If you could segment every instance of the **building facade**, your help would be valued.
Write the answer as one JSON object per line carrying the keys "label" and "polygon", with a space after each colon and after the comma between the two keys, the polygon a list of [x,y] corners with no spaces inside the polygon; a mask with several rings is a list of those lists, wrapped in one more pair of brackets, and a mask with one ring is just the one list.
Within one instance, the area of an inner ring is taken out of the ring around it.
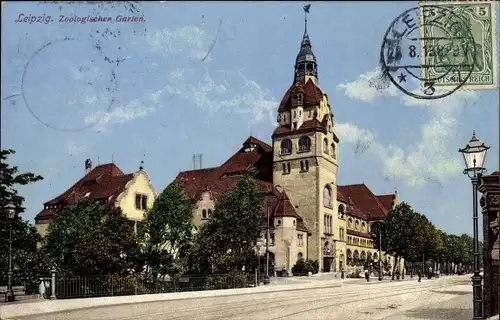
{"label": "building facade", "polygon": [[92,168],[91,159],[85,160],[85,175],[67,190],[52,200],[45,202],[43,210],[38,213],[35,218],[35,225],[39,233],[42,237],[46,235],[47,228],[50,222],[60,208],[76,204],[81,201],[86,199],[90,199],[104,203],[112,207],[119,207],[127,218],[134,222],[135,230],[137,230],[137,222],[144,220],[144,214],[148,208],[151,208],[156,197],[156,193],[147,174],[141,166],[139,171],[125,175],[114,163],[105,164]]}
{"label": "building facade", "polygon": [[[384,219],[393,205],[399,201],[396,194],[376,196],[364,184],[337,186],[339,139],[334,130],[334,116],[327,95],[319,86],[317,63],[308,34],[306,26],[295,65],[293,82],[277,107],[277,126],[272,135],[272,143],[268,144],[254,137],[249,137],[238,151],[219,167],[181,172],[173,181],[183,187],[187,194],[196,204],[194,223],[198,226],[210,218],[217,197],[234,185],[238,176],[251,168],[257,171],[257,184],[265,194],[264,208],[269,219],[271,232],[270,247],[272,263],[278,269],[284,268],[290,270],[298,259],[305,258],[319,261],[322,272],[328,272],[348,268],[354,261],[378,257],[370,235],[371,223]],[[383,259],[390,259],[384,254]]]}

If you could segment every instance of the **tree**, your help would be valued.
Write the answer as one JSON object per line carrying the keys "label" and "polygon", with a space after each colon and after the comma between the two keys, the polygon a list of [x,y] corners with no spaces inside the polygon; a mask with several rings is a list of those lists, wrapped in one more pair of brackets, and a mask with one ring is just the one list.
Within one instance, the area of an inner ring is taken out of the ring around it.
{"label": "tree", "polygon": [[48,254],[52,262],[62,274],[77,275],[103,275],[128,273],[141,270],[140,246],[134,233],[132,224],[122,213],[120,208],[111,208],[93,201],[83,201],[74,206],[60,210],[49,224],[47,235],[44,241],[44,249]]}
{"label": "tree", "polygon": [[240,270],[255,258],[254,244],[261,235],[261,229],[264,218],[262,205],[263,201],[262,193],[258,190],[252,173],[248,172],[239,178],[235,186],[220,196],[216,204],[213,216],[207,223],[203,225],[196,237],[196,254],[199,258],[197,262],[201,273],[208,273],[212,271],[216,273],[229,273]]}
{"label": "tree", "polygon": [[423,245],[419,243],[421,228],[421,218],[405,201],[392,208],[384,221],[380,223],[371,231],[376,246],[378,249],[379,237],[379,230],[382,229],[382,248],[386,253],[395,255],[395,262],[393,266],[393,279],[394,279],[396,268],[401,257],[406,257],[412,252],[418,251],[415,249]]}
{"label": "tree", "polygon": [[187,266],[187,256],[192,244],[192,239],[193,227],[192,220],[195,207],[191,200],[186,196],[181,187],[175,184],[169,184],[156,199],[154,204],[150,211],[146,214],[145,220],[141,227],[140,232],[144,240],[144,249],[148,273],[151,272],[156,278],[160,275],[167,275],[174,276],[186,270]]}
{"label": "tree", "polygon": [[[12,233],[12,247],[14,276],[26,280],[29,278],[37,277],[36,273],[40,272],[34,267],[40,264],[32,265],[35,255],[37,247],[37,243],[40,239],[35,227],[27,221],[23,221],[21,214],[26,210],[23,206],[24,198],[18,194],[18,188],[44,179],[42,177],[31,172],[19,173],[18,167],[9,165],[8,161],[8,157],[15,154],[15,150],[7,149],[0,151],[0,254],[0,274],[6,274],[8,263],[9,223],[11,223]],[[8,205],[14,205],[16,213],[14,219],[9,221],[7,214],[3,209]]]}

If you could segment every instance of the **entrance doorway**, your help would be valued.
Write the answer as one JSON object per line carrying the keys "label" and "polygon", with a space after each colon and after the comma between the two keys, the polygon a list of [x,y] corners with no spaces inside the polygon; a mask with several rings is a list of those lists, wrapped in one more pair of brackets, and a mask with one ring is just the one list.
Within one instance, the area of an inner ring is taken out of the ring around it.
{"label": "entrance doorway", "polygon": [[333,261],[333,257],[324,257],[323,260],[323,272],[328,273],[326,272],[331,272],[331,266]]}

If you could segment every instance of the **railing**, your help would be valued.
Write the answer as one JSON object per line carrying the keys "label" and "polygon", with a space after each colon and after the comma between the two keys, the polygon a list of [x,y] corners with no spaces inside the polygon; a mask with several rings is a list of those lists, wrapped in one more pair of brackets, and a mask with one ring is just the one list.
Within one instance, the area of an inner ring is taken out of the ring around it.
{"label": "railing", "polygon": [[[176,279],[155,279],[149,278],[139,275],[115,276],[92,276],[70,277],[55,277],[55,291],[57,299],[86,298],[94,297],[117,296],[164,293],[227,289],[248,287],[258,285],[263,280],[261,276],[245,273],[236,273],[234,274],[192,275],[186,275]],[[13,279],[13,288],[18,301],[22,295],[24,298],[31,297],[42,297],[47,299],[51,298],[52,288],[52,282],[50,277],[43,278],[43,286],[40,286],[41,280],[34,282],[26,283],[19,279]],[[6,284],[4,288],[0,285],[1,291],[6,290]]]}

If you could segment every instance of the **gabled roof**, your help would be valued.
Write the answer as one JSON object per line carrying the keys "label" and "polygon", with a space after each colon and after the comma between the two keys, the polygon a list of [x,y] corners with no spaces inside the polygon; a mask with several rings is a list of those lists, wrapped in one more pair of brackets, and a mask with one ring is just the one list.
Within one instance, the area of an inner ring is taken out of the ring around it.
{"label": "gabled roof", "polygon": [[391,210],[393,206],[396,196],[395,194],[387,194],[385,195],[378,195],[376,196],[381,204],[388,210]]}
{"label": "gabled roof", "polygon": [[[250,169],[254,168],[258,170],[256,183],[258,188],[264,193],[264,208],[266,211],[269,204],[271,226],[275,217],[295,217],[297,220],[297,230],[307,231],[301,218],[297,213],[286,194],[279,191],[272,183],[272,147],[265,143],[253,137],[249,137],[243,144],[243,147],[219,167],[205,169],[186,171],[179,173],[173,182],[177,184],[183,188],[187,196],[194,201],[198,201],[204,192],[209,192],[214,200],[233,187],[236,183],[239,175]],[[253,143],[258,146],[250,150],[249,143]]]}
{"label": "gabled roof", "polygon": [[337,186],[337,198],[338,200],[347,204],[347,213],[365,220],[378,220],[383,219],[386,217],[392,206],[387,207],[388,196],[395,196],[393,195],[376,196],[365,184],[355,184],[351,185]]}
{"label": "gabled roof", "polygon": [[296,87],[300,86],[304,94],[303,100],[304,106],[315,105],[319,104],[324,95],[323,91],[310,79],[304,84],[296,83],[292,84],[287,91],[281,101],[279,107],[278,111],[283,111],[287,110],[291,108],[291,95],[292,91],[296,91],[299,89]]}
{"label": "gabled roof", "polygon": [[84,199],[101,200],[106,200],[108,204],[113,205],[117,197],[125,190],[126,184],[134,178],[134,174],[125,174],[113,163],[110,163],[97,166],[64,192],[55,198],[44,203],[44,209],[37,214],[34,220],[39,220],[50,219],[55,214],[57,210],[54,206],[63,206],[76,204]]}

